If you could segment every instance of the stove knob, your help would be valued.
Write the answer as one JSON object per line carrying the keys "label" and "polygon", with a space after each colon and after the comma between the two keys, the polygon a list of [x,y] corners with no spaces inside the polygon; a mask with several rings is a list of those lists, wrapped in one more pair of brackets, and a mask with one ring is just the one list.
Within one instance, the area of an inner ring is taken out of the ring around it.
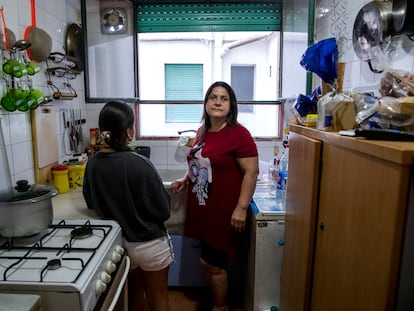
{"label": "stove knob", "polygon": [[121,255],[119,253],[115,252],[112,253],[112,258],[111,258],[113,262],[114,263],[118,263],[121,259]]}
{"label": "stove knob", "polygon": [[115,252],[119,253],[119,254],[123,255],[125,252],[124,248],[120,247],[122,246],[117,245],[115,248]]}
{"label": "stove knob", "polygon": [[105,283],[101,280],[97,280],[95,286],[95,292],[97,296],[100,296],[104,291],[105,293],[105,291],[107,287]]}
{"label": "stove knob", "polygon": [[110,274],[116,270],[116,266],[112,261],[108,260],[106,264],[106,271]]}
{"label": "stove knob", "polygon": [[103,271],[102,273],[101,271],[100,279],[103,283],[108,284],[111,280],[111,276],[107,273]]}

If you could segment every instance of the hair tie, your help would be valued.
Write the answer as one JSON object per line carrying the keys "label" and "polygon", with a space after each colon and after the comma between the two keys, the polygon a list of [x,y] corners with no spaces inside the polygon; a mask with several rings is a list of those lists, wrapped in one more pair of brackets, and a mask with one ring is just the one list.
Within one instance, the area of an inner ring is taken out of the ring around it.
{"label": "hair tie", "polygon": [[111,137],[111,132],[109,131],[102,131],[100,135],[101,140],[108,144],[109,144]]}

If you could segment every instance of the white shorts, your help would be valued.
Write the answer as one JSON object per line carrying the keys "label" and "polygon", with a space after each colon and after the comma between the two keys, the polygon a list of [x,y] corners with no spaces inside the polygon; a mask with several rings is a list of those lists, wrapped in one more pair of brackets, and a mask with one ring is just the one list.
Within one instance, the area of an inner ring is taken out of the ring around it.
{"label": "white shorts", "polygon": [[131,261],[131,269],[134,269],[138,267],[145,271],[158,271],[163,269],[169,266],[174,259],[173,247],[170,236],[168,235],[150,241],[142,242],[130,242],[124,239],[124,245],[127,250],[128,255]]}

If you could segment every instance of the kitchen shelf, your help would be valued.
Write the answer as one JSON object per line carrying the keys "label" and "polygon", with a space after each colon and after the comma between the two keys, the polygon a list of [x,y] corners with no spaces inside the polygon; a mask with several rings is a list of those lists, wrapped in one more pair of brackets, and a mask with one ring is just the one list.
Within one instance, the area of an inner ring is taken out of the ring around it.
{"label": "kitchen shelf", "polygon": [[47,68],[47,72],[52,74],[53,76],[60,77],[64,77],[69,79],[73,79],[76,78],[77,75],[81,73],[79,72],[81,71],[73,69],[64,67],[54,67],[50,68]]}
{"label": "kitchen shelf", "polygon": [[79,59],[59,52],[53,52],[49,54],[48,61],[49,61],[58,66],[51,66],[47,68],[47,72],[52,74],[54,76],[59,77],[63,77],[71,79],[77,78],[75,77],[82,72],[78,69]]}

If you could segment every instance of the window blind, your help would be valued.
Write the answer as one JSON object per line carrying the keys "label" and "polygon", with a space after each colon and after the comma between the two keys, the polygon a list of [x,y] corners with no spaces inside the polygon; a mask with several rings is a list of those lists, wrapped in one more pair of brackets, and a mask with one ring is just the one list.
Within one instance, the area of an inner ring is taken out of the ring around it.
{"label": "window blind", "polygon": [[[196,100],[203,101],[203,64],[165,64],[165,100]],[[165,122],[199,122],[201,118],[203,105],[201,104],[171,104],[165,106]]]}
{"label": "window blind", "polygon": [[263,3],[178,3],[174,4],[168,3],[147,3],[137,4],[137,32],[204,32],[227,31],[280,31],[282,23],[282,0]]}

